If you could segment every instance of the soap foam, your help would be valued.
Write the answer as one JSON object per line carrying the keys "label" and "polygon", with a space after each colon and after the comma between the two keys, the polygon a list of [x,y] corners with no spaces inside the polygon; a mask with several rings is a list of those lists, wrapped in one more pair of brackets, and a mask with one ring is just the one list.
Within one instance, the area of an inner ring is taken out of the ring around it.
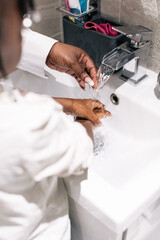
{"label": "soap foam", "polygon": [[94,145],[93,158],[97,158],[97,156],[99,160],[100,159],[104,158],[106,151],[110,150],[109,149],[110,144],[111,140],[112,132],[111,134],[111,129],[108,128],[107,123],[107,119],[102,119],[102,126],[95,129],[94,134]]}

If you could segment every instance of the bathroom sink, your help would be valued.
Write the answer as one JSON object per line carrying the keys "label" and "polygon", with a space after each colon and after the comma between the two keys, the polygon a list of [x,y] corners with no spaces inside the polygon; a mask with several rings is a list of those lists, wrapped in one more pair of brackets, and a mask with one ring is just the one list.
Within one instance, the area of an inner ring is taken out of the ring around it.
{"label": "bathroom sink", "polygon": [[[111,82],[110,79],[100,93],[100,100],[105,104],[107,109],[112,113],[112,117],[103,119],[103,126],[95,130],[95,139],[97,142],[95,148],[95,152],[91,166],[88,171],[87,179],[80,177],[71,177],[66,180],[66,184],[71,197],[80,204],[84,206],[104,224],[108,226],[115,232],[122,232],[139,216],[145,211],[146,208],[160,196],[160,163],[159,159],[160,139],[160,102],[156,97],[154,93],[154,89],[156,85],[157,74],[148,70],[148,78],[136,86],[130,84],[119,79],[115,75]],[[91,96],[93,90],[89,90],[89,94],[86,92],[86,97]],[[112,94],[114,102],[119,104],[113,104],[110,98]],[[79,194],[77,194],[77,186],[80,182]]]}
{"label": "bathroom sink", "polygon": [[[143,82],[138,86],[134,86],[124,82],[119,79],[115,79],[115,85],[113,81],[107,83],[102,93],[102,100],[105,104],[108,110],[112,113],[112,117],[103,120],[102,130],[96,130],[105,143],[100,153],[96,156],[91,168],[102,177],[114,186],[114,187],[119,188],[139,174],[147,167],[153,164],[153,162],[159,159],[160,139],[160,110],[160,102],[156,97],[154,93],[154,88],[156,85],[156,75],[150,73],[147,80]],[[116,105],[111,102],[110,97],[113,92],[115,99],[120,102]],[[104,163],[105,168],[101,167],[100,160],[103,165]],[[106,94],[108,88],[108,97]],[[101,155],[103,156],[98,160]]]}
{"label": "bathroom sink", "polygon": [[[160,195],[160,155],[159,151],[160,147],[160,100],[157,99],[154,93],[154,89],[156,85],[157,74],[148,70],[148,78],[136,86],[134,86],[117,78],[116,73],[113,80],[109,79],[107,83],[100,93],[100,100],[105,104],[107,109],[112,113],[111,117],[102,120],[103,126],[95,130],[95,150],[91,167],[82,176],[72,176],[65,179],[65,183],[68,191],[69,197],[91,214],[102,223],[116,233],[121,233],[155,201]],[[57,96],[81,98],[91,98],[92,90],[85,92],[81,90],[75,80],[70,76],[47,69],[49,76],[47,80],[41,79],[31,74],[20,71],[13,74],[14,81],[16,86],[24,90],[31,90],[40,93],[46,93],[53,96]],[[23,77],[23,81],[17,81],[17,73]],[[30,79],[31,83],[27,83],[27,79]],[[78,219],[82,218],[79,215]]]}

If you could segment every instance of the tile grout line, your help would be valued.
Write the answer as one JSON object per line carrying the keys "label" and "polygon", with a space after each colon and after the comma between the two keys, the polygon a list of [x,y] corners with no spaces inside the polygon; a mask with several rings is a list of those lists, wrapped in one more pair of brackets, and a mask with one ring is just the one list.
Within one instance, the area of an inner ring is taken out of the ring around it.
{"label": "tile grout line", "polygon": [[121,16],[122,4],[122,0],[119,0],[119,23],[121,20]]}

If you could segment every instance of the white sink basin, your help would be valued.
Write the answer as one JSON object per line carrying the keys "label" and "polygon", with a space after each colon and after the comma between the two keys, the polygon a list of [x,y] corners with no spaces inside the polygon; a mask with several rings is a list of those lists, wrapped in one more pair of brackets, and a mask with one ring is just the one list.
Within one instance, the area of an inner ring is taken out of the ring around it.
{"label": "white sink basin", "polygon": [[[160,140],[160,102],[156,97],[154,93],[154,88],[156,84],[156,75],[150,72],[150,77],[138,86],[133,86],[127,83],[122,82],[121,86],[117,88],[118,82],[121,83],[121,80],[115,79],[109,82],[103,92],[102,100],[106,103],[107,109],[111,111],[113,117],[103,120],[104,125],[101,131],[97,129],[102,135],[105,140],[104,150],[99,154],[104,156],[99,159],[97,159],[93,162],[92,169],[115,187],[120,187],[134,177],[159,158]],[[119,104],[115,105],[110,101],[110,95],[113,91],[119,99]],[[108,92],[109,96],[106,96],[107,88],[109,88]],[[107,167],[101,167],[102,164]],[[115,82],[115,88],[114,85],[114,80]]]}
{"label": "white sink basin", "polygon": [[[159,151],[160,147],[160,102],[156,97],[154,93],[154,89],[156,85],[157,74],[148,70],[148,78],[137,86],[125,83],[115,77],[115,79],[110,79],[101,93],[101,101],[105,104],[107,109],[112,112],[112,117],[103,120],[103,126],[96,130],[99,138],[104,139],[104,146],[100,146],[100,151],[93,159],[92,165],[88,171],[88,175],[85,180],[81,178],[74,177],[70,177],[66,182],[70,196],[80,204],[84,206],[103,223],[110,227],[113,231],[118,233],[122,232],[156,200],[160,195],[160,155]],[[119,99],[119,105],[114,105],[111,101],[109,96],[114,92]],[[77,186],[80,181],[80,191],[77,197]]]}
{"label": "white sink basin", "polygon": [[[156,85],[157,74],[148,70],[148,78],[137,86],[134,86],[123,82],[115,76],[113,80],[110,79],[101,94],[102,100],[105,104],[107,109],[112,112],[112,117],[103,120],[103,126],[97,130],[96,136],[102,137],[104,145],[100,149],[99,153],[93,157],[93,161],[91,166],[87,173],[82,176],[71,176],[65,180],[70,198],[85,209],[94,216],[104,225],[111,229],[115,233],[120,234],[146,210],[160,195],[160,155],[159,151],[160,147],[160,102],[154,94],[154,89]],[[32,90],[41,93],[45,93],[56,96],[83,98],[90,96],[80,89],[74,79],[68,75],[59,73],[53,78],[53,72],[49,70],[50,74],[49,80],[43,80],[28,73],[20,72],[13,74],[15,81],[15,85],[25,90]],[[110,94],[115,93],[119,99],[119,105],[114,105],[110,100]],[[16,74],[23,75],[23,81],[17,83]],[[26,78],[33,82],[27,84]],[[78,215],[78,220],[82,217]]]}

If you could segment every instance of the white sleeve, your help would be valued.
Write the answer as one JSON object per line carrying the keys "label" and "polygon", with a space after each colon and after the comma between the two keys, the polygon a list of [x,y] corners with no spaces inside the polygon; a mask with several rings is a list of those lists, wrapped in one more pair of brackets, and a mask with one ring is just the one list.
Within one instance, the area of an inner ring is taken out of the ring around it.
{"label": "white sleeve", "polygon": [[84,127],[79,123],[74,122],[65,115],[62,111],[62,106],[48,97],[49,96],[40,96],[29,92],[25,97],[21,97],[17,98],[17,102],[21,108],[20,114],[18,116],[17,130],[20,134],[24,131],[24,127],[26,128],[25,133],[25,140],[24,147],[18,148],[18,151],[22,151],[23,165],[27,172],[34,180],[39,181],[47,177],[52,176],[64,177],[73,174],[81,174],[85,168],[87,168],[90,163],[93,150],[93,144]]}
{"label": "white sleeve", "polygon": [[33,31],[29,29],[23,29],[22,32],[22,53],[20,62],[18,66],[18,68],[32,73],[41,77],[45,77],[45,69],[44,71],[46,59],[51,48],[57,41],[53,39]]}

